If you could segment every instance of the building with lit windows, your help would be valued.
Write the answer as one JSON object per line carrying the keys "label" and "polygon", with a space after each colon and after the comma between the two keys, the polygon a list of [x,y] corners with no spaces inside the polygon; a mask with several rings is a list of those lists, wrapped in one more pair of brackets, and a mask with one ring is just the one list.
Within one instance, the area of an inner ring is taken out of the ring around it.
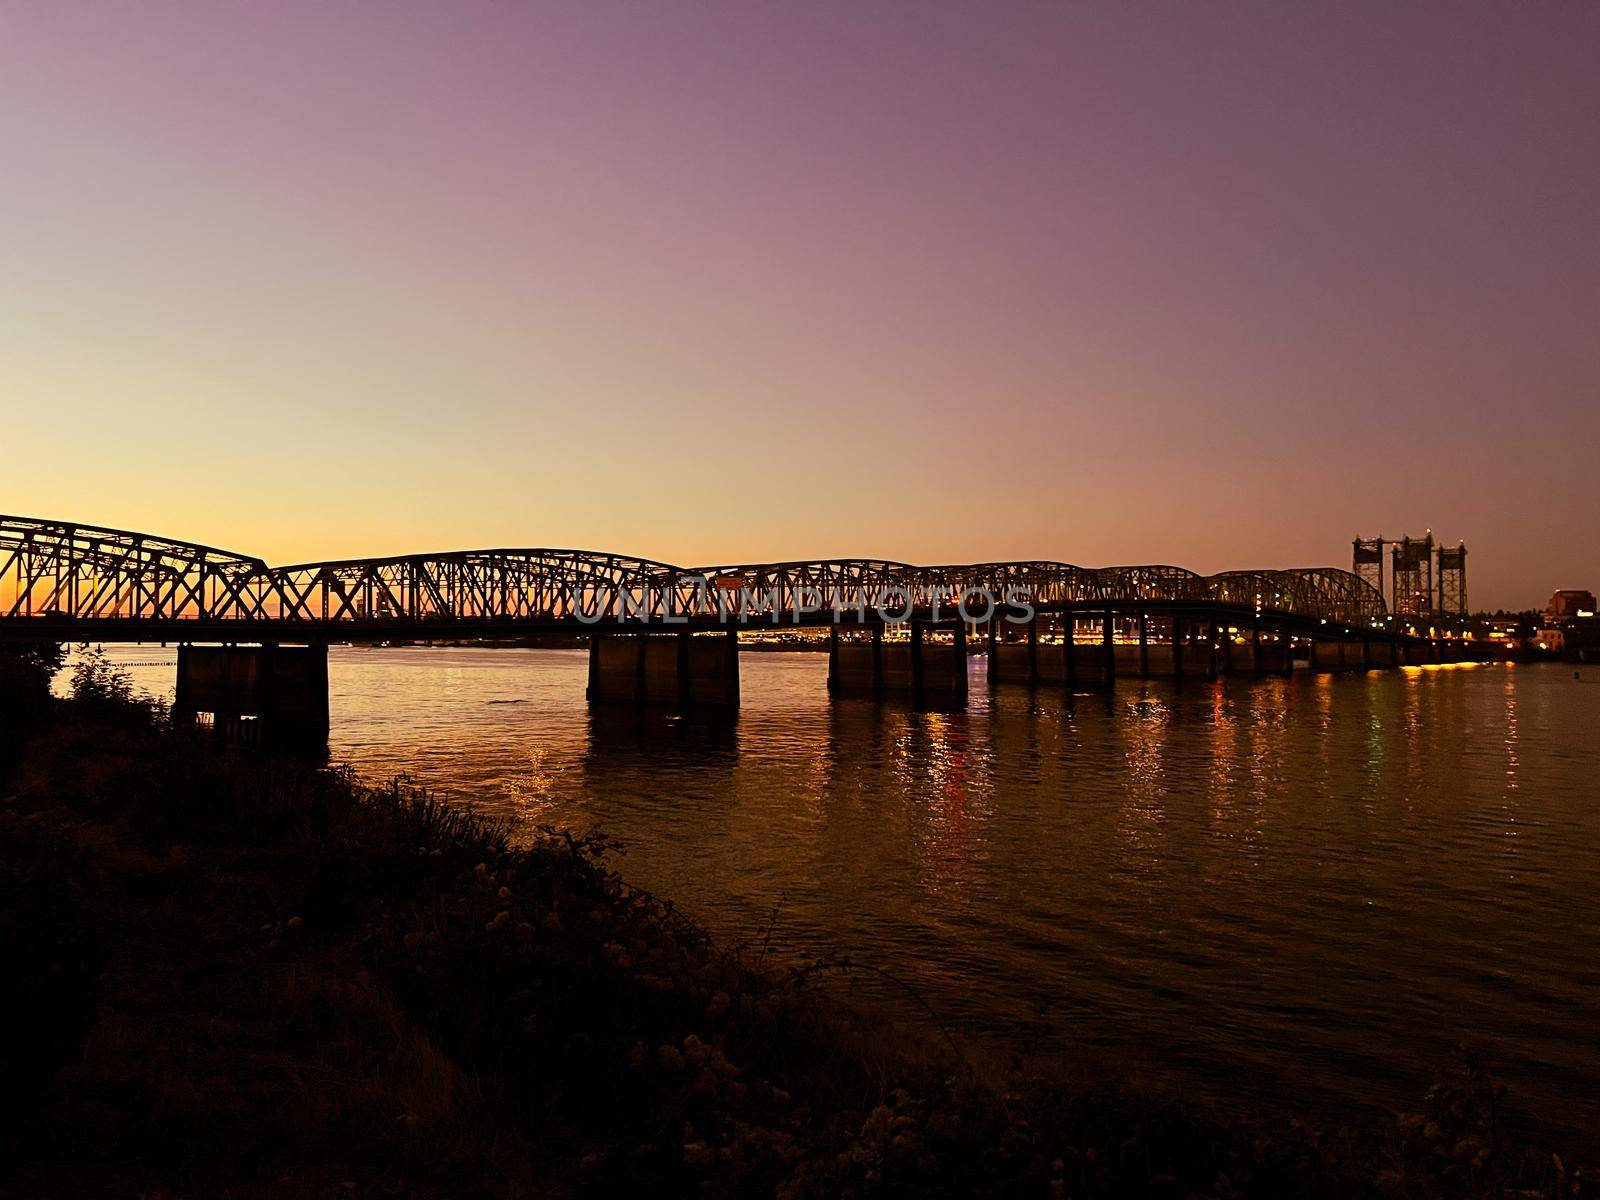
{"label": "building with lit windows", "polygon": [[1591,591],[1579,589],[1565,589],[1555,591],[1546,607],[1542,624],[1537,636],[1540,648],[1562,654],[1570,659],[1581,661],[1600,661],[1600,620],[1597,616],[1596,596]]}

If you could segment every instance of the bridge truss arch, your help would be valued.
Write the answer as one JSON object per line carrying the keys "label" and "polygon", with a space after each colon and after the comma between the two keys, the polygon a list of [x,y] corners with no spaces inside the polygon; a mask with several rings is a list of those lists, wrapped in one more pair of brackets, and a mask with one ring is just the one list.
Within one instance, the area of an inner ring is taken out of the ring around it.
{"label": "bridge truss arch", "polygon": [[1373,626],[1385,616],[1386,610],[1382,596],[1371,584],[1349,571],[1329,567],[1302,569],[1229,571],[1207,577],[1212,597],[1215,602],[1254,607],[1257,612],[1272,611],[1290,612],[1307,618],[1353,626]]}
{"label": "bridge truss arch", "polygon": [[326,636],[344,626],[432,632],[446,627],[571,626],[735,617],[781,619],[813,614],[922,611],[937,604],[948,611],[976,589],[996,601],[1063,609],[1219,604],[1362,628],[1378,625],[1387,614],[1381,594],[1370,584],[1342,568],[1234,571],[1208,576],[1165,563],[1095,568],[1048,560],[921,566],[892,560],[846,558],[685,568],[652,559],[588,550],[509,548],[270,566],[258,558],[197,544],[85,524],[0,515],[0,620],[49,617],[59,623],[253,623],[279,632],[300,628]]}
{"label": "bridge truss arch", "polygon": [[203,545],[100,526],[0,515],[0,617],[51,615],[83,619],[151,618],[156,619],[248,619],[255,611],[266,564],[259,559]]}
{"label": "bridge truss arch", "polygon": [[271,569],[271,600],[263,609],[263,618],[290,621],[401,623],[479,622],[483,623],[530,622],[660,620],[677,589],[681,571],[670,564],[604,552],[560,549],[505,548],[499,549],[309,563]]}

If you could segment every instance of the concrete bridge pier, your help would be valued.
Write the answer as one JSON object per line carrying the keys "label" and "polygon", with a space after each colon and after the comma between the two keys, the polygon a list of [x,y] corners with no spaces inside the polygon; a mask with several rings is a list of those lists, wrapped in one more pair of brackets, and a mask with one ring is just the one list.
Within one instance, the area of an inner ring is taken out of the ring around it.
{"label": "concrete bridge pier", "polygon": [[1198,640],[1192,640],[1186,648],[1186,664],[1190,669],[1190,674],[1202,679],[1214,679],[1218,672],[1218,626],[1216,618],[1207,616],[1197,622]]}
{"label": "concrete bridge pier", "polygon": [[1115,620],[1114,613],[1108,610],[1104,615],[1102,621],[1102,650],[1101,661],[1103,676],[1100,686],[1109,691],[1114,687],[1117,670],[1115,635]]}
{"label": "concrete bridge pier", "polygon": [[1215,620],[1195,619],[1174,613],[1167,618],[1168,632],[1165,642],[1150,645],[1145,653],[1149,674],[1161,676],[1210,678],[1217,673],[1218,657],[1214,648],[1218,626]]}
{"label": "concrete bridge pier", "polygon": [[1092,613],[1087,618],[1092,627],[1098,625],[1098,641],[1078,643],[1077,636],[1078,614],[1068,614],[1064,620],[1063,653],[1065,681],[1070,689],[1109,690],[1113,688],[1117,672],[1114,613],[1109,610],[1097,618]]}
{"label": "concrete bridge pier", "polygon": [[1117,618],[1127,639],[1113,645],[1113,663],[1114,675],[1118,677],[1143,678],[1148,677],[1148,633],[1147,624],[1142,610],[1130,617]]}
{"label": "concrete bridge pier", "polygon": [[177,721],[207,725],[221,742],[265,748],[326,746],[330,726],[326,646],[234,645],[202,646],[179,644],[173,716]]}
{"label": "concrete bridge pier", "polygon": [[[959,620],[947,627],[936,627],[917,622],[912,623],[912,646],[915,681],[914,695],[917,701],[964,706],[968,698],[966,623]],[[931,641],[929,635],[947,628],[950,635],[949,641]]]}
{"label": "concrete bridge pier", "polygon": [[[1004,683],[1020,683],[1033,687],[1039,684],[1041,676],[1039,626],[1039,618],[1036,613],[1026,624],[1020,627],[1010,625],[1000,616],[991,621],[988,636],[989,661],[988,666],[988,682],[991,687]],[[1010,631],[1018,640],[1008,640],[1003,635]]]}
{"label": "concrete bridge pier", "polygon": [[1211,639],[1212,675],[1218,677],[1232,673],[1233,665],[1233,641],[1225,619],[1217,618],[1210,623]]}
{"label": "concrete bridge pier", "polygon": [[1165,636],[1161,642],[1150,647],[1147,655],[1151,674],[1179,678],[1184,674],[1183,646],[1183,618],[1174,613],[1165,618]]}
{"label": "concrete bridge pier", "polygon": [[1431,648],[1426,643],[1418,642],[1409,642],[1397,646],[1398,661],[1405,665],[1423,665],[1431,661]]}
{"label": "concrete bridge pier", "polygon": [[1360,642],[1339,638],[1331,639],[1313,638],[1311,648],[1311,665],[1315,670],[1326,671],[1364,667],[1367,663],[1367,645],[1365,641]]}
{"label": "concrete bridge pier", "polygon": [[[968,696],[966,622],[936,626],[914,619],[909,626],[909,640],[885,640],[882,627],[873,626],[869,640],[841,638],[837,628],[830,631],[828,691],[834,695],[868,695],[880,698],[890,694],[908,695],[914,702],[947,705],[965,704]],[[990,663],[991,678],[1001,657],[997,653]],[[948,632],[950,641],[933,640],[938,634]],[[991,654],[996,653],[996,638],[990,637]]]}
{"label": "concrete bridge pier", "polygon": [[831,695],[867,695],[881,698],[884,688],[884,643],[882,626],[874,626],[862,636],[841,638],[839,627],[830,628],[828,690]]}
{"label": "concrete bridge pier", "polygon": [[1288,675],[1292,674],[1295,668],[1292,643],[1288,635],[1280,630],[1272,641],[1263,644],[1261,652],[1262,670],[1269,673]]}
{"label": "concrete bridge pier", "polygon": [[1217,656],[1217,670],[1218,674],[1233,675],[1238,668],[1239,659],[1247,655],[1249,651],[1237,641],[1237,630],[1227,625],[1226,620],[1221,620],[1218,625],[1219,650]]}
{"label": "concrete bridge pier", "polygon": [[686,631],[591,634],[586,697],[591,703],[615,701],[735,708],[740,704],[737,631],[729,630],[698,634]]}
{"label": "concrete bridge pier", "polygon": [[1256,673],[1260,671],[1259,636],[1258,628],[1252,625],[1247,627],[1236,627],[1235,633],[1229,635],[1228,646],[1228,669],[1230,674]]}
{"label": "concrete bridge pier", "polygon": [[[1051,684],[1068,690],[1103,687],[1116,675],[1117,667],[1113,660],[1116,647],[1105,639],[1112,637],[1112,616],[1092,618],[1100,625],[1100,639],[1093,643],[1077,643],[1076,635],[1080,614],[1067,613],[1036,615],[1017,632],[1017,641],[1008,641],[993,633],[990,642],[989,680],[991,684],[1019,683],[1034,687]],[[1045,636],[1041,636],[1041,623],[1046,623]]]}
{"label": "concrete bridge pier", "polygon": [[1292,658],[1289,644],[1283,635],[1265,636],[1258,620],[1253,620],[1248,630],[1242,632],[1243,641],[1234,641],[1231,635],[1225,645],[1224,662],[1231,673],[1287,674],[1292,670]]}

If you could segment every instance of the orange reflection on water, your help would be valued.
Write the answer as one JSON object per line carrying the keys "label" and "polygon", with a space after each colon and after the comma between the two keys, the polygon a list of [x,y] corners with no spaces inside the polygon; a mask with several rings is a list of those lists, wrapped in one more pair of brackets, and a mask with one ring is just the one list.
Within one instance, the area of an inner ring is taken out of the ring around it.
{"label": "orange reflection on water", "polygon": [[1504,742],[1506,753],[1506,764],[1507,790],[1516,790],[1518,786],[1518,723],[1516,681],[1508,666],[1505,687],[1505,729]]}
{"label": "orange reflection on water", "polygon": [[1148,694],[1126,707],[1121,724],[1127,784],[1124,801],[1117,809],[1117,832],[1125,845],[1139,853],[1134,866],[1147,866],[1159,861],[1160,832],[1164,819],[1169,786],[1165,757],[1173,714],[1170,705],[1163,699]]}
{"label": "orange reflection on water", "polygon": [[983,853],[985,827],[992,814],[983,755],[973,752],[966,715],[928,711],[912,715],[911,726],[916,732],[914,758],[902,768],[912,812],[923,824],[919,855],[924,887],[935,895],[960,889],[970,881],[972,862]]}

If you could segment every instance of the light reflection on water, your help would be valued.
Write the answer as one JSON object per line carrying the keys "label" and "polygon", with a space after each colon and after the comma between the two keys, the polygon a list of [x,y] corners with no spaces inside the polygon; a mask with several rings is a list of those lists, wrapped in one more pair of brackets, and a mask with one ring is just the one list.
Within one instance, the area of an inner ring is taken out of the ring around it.
{"label": "light reflection on water", "polygon": [[[736,720],[586,709],[583,651],[334,648],[330,660],[334,755],[374,779],[402,771],[520,821],[605,829],[627,845],[623,874],[678,904],[729,941],[759,937],[774,904],[782,904],[774,941],[793,956],[837,950],[859,955],[917,984],[954,1026],[1003,1043],[1045,1009],[1064,1045],[1141,1062],[1223,1093],[1278,1093],[1316,1103],[1392,1106],[1411,1102],[1460,1042],[1472,1044],[1534,1114],[1567,1131],[1600,1129],[1600,971],[1594,953],[1600,918],[1594,883],[1600,673],[1578,682],[1567,667],[1496,666],[1172,683],[1121,680],[1112,697],[986,689],[980,658],[967,712],[927,713],[826,696],[823,655],[750,653],[741,658],[743,706]],[[147,647],[120,651],[141,686],[171,692],[171,659]]]}

